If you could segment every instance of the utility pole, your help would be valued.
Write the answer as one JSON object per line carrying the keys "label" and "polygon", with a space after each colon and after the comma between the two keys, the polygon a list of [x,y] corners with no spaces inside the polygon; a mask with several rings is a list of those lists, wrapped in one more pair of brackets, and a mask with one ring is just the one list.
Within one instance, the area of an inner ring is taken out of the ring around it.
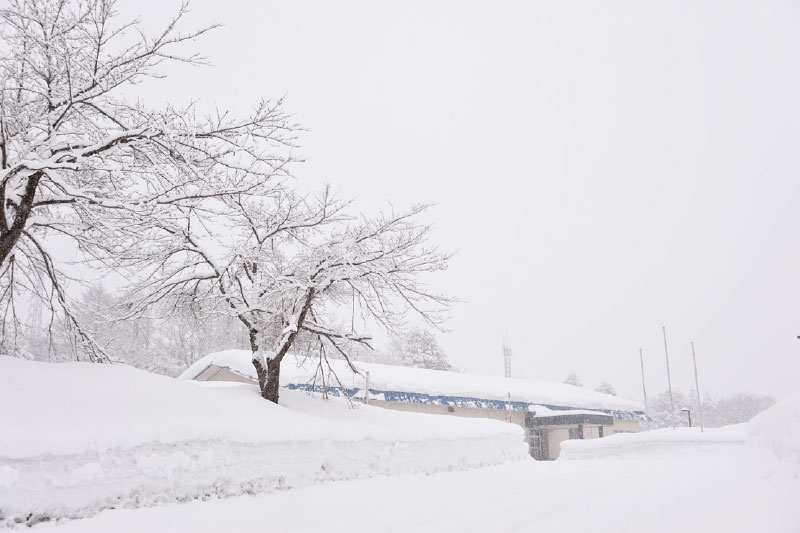
{"label": "utility pole", "polygon": [[700,424],[701,432],[704,432],[703,417],[703,412],[700,393],[697,370],[695,350],[694,346],[694,342],[692,340],[691,344],[693,360],[694,368],[695,385],[699,411],[699,420]]}
{"label": "utility pole", "polygon": [[643,359],[642,349],[640,347],[639,351],[641,368],[642,379],[643,393],[645,408],[645,412],[648,408],[648,404],[646,391],[645,376],[644,370]]}
{"label": "utility pole", "polygon": [[[642,380],[643,393],[645,409],[645,415],[647,418],[648,404],[646,391],[645,376],[644,372],[643,357],[642,350],[640,347],[639,351],[641,368]],[[649,418],[647,425],[649,431]]]}
{"label": "utility pole", "polygon": [[669,392],[672,412],[674,412],[675,408],[672,389],[671,384],[671,378],[669,361],[667,341],[666,335],[665,326],[662,326],[662,330],[664,341],[665,352],[668,383]]}

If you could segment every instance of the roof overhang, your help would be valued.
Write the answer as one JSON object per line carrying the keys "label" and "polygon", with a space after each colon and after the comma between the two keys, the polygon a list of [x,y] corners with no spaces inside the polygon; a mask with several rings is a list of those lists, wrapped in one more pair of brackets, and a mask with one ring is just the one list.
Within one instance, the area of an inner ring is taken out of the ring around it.
{"label": "roof overhang", "polygon": [[528,414],[525,418],[525,426],[529,428],[538,428],[560,426],[565,427],[582,425],[611,426],[614,422],[614,416],[601,413],[565,413],[561,414],[538,416],[534,414]]}
{"label": "roof overhang", "polygon": [[[572,425],[582,424],[597,425],[613,425],[613,419],[632,420],[648,420],[643,412],[611,410],[599,410],[588,415],[604,417],[602,422],[574,421],[580,419],[564,417],[578,417],[586,415],[571,412],[575,407],[493,399],[486,399],[470,397],[429,395],[425,393],[370,389],[370,398],[381,399],[388,402],[399,403],[421,404],[468,408],[526,412],[526,418],[535,415],[534,410],[543,409],[559,412],[559,414],[535,416],[543,422],[537,422],[535,426]],[[226,371],[257,384],[257,379],[251,374],[247,374],[226,365],[211,363],[190,379],[202,381],[209,380],[220,371]],[[326,391],[334,396],[343,396],[355,399],[364,397],[364,390],[359,388],[325,387]],[[322,387],[300,382],[291,382],[281,386],[293,390],[301,390],[307,392],[324,392]],[[569,422],[547,422],[547,420],[569,420]]]}

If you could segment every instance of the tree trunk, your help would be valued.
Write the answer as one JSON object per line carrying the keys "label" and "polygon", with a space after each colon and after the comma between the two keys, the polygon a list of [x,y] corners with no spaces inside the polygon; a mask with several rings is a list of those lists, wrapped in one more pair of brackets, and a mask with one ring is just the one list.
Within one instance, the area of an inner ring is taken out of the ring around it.
{"label": "tree trunk", "polygon": [[260,358],[256,356],[259,348],[257,338],[259,332],[255,329],[249,326],[249,337],[252,355],[252,363],[256,370],[259,387],[263,397],[266,386],[267,380],[267,369],[262,365]]}
{"label": "tree trunk", "polygon": [[256,356],[259,348],[257,339],[258,331],[251,328],[249,332],[251,350],[253,355],[252,362],[256,370],[260,390],[263,398],[277,404],[279,400],[280,366],[280,359],[271,359],[267,360],[267,366],[265,369],[260,358]]}
{"label": "tree trunk", "polygon": [[263,396],[266,385],[267,379],[267,369],[263,366],[261,362],[255,355],[253,352],[253,357],[252,362],[256,370],[257,375],[258,379],[259,388]]}
{"label": "tree trunk", "polygon": [[269,401],[277,404],[279,400],[280,372],[280,361],[276,359],[269,359],[267,362],[267,378],[265,386],[262,390],[262,396]]}
{"label": "tree trunk", "polygon": [[252,361],[257,373],[260,391],[263,398],[277,404],[279,400],[280,361],[276,359],[268,359],[266,369],[258,358],[254,357]]}
{"label": "tree trunk", "polygon": [[256,370],[260,389],[262,397],[277,404],[279,399],[280,375],[280,365],[283,358],[291,348],[316,295],[316,289],[312,287],[308,290],[303,307],[297,319],[297,329],[290,333],[283,345],[274,358],[268,359],[266,369],[256,355],[258,351],[258,330],[249,326],[249,336],[253,357],[252,362]]}
{"label": "tree trunk", "polygon": [[[3,265],[8,257],[14,249],[25,227],[33,206],[34,201],[39,181],[44,173],[43,171],[37,171],[28,176],[23,195],[20,199],[15,214],[13,223],[10,227],[6,227],[7,221],[3,213],[3,226],[0,230],[0,265]],[[0,205],[0,209],[5,209],[6,205]],[[5,202],[5,198],[1,198],[0,201]]]}

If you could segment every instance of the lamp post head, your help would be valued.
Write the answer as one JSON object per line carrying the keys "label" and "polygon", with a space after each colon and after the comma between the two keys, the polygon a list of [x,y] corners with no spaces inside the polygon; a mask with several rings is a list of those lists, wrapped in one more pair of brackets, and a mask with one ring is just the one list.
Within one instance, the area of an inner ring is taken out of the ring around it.
{"label": "lamp post head", "polygon": [[692,421],[691,412],[689,408],[684,407],[684,408],[681,409],[681,412],[686,412],[688,417],[689,428],[690,427],[692,427]]}

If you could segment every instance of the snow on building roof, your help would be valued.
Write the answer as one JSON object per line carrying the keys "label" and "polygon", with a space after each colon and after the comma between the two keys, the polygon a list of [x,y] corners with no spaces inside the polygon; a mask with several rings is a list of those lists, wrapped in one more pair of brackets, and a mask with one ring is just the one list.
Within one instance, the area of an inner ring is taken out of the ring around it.
{"label": "snow on building roof", "polygon": [[[575,386],[559,383],[404,367],[371,363],[353,362],[363,375],[369,372],[370,399],[410,403],[431,404],[506,410],[533,411],[586,409],[605,412],[621,419],[644,419],[643,407],[637,402]],[[210,366],[215,365],[255,380],[255,371],[251,361],[251,352],[244,350],[228,350],[207,355],[193,364],[181,375],[179,379],[194,379]],[[281,366],[281,386],[294,390],[312,390],[312,382],[316,368],[317,360],[290,357],[285,358]],[[329,384],[333,394],[342,393],[354,398],[364,398],[364,377],[352,373],[344,360],[330,360],[331,365],[344,387],[343,392],[335,381]]]}

